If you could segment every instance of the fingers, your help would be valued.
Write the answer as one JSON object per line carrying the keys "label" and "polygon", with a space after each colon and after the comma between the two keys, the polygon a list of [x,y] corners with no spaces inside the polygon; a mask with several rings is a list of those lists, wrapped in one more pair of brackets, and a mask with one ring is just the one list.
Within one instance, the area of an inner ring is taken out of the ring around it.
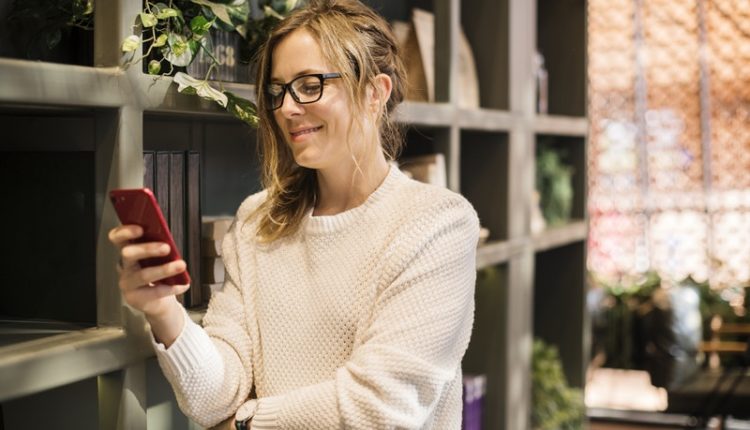
{"label": "fingers", "polygon": [[133,266],[137,261],[148,258],[168,255],[170,251],[170,248],[168,244],[160,242],[151,242],[147,243],[125,245],[121,250],[121,256],[124,268],[125,267]]}
{"label": "fingers", "polygon": [[136,264],[134,268],[126,268],[121,272],[120,281],[120,289],[125,292],[154,284],[159,284],[158,281],[186,271],[186,264],[184,260],[177,260],[163,265],[144,268],[142,269]]}
{"label": "fingers", "polygon": [[116,227],[109,231],[108,237],[111,242],[117,246],[121,247],[131,240],[139,238],[143,235],[143,230],[141,226],[135,225],[122,225],[117,227]]}

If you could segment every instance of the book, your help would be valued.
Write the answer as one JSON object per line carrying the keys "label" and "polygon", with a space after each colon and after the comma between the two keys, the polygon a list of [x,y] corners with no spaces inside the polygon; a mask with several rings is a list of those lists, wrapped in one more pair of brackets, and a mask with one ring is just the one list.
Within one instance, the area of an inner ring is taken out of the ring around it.
{"label": "book", "polygon": [[214,258],[222,256],[222,239],[217,239],[201,238],[201,253],[204,258],[209,257]]}
{"label": "book", "polygon": [[200,285],[202,289],[209,291],[210,294],[214,294],[214,293],[222,290],[224,285],[223,281],[218,283],[204,284]]}
{"label": "book", "polygon": [[486,375],[475,375],[467,374],[463,376],[463,418],[462,429],[467,430],[480,430],[481,428],[483,410],[482,405],[486,390]]}
{"label": "book", "polygon": [[187,151],[186,156],[185,219],[185,238],[186,260],[188,269],[195,282],[188,292],[191,307],[199,306],[205,304],[210,296],[208,292],[204,290],[202,285],[197,284],[201,279],[201,265],[200,261],[202,256],[201,233],[202,222],[200,197],[201,193],[200,158],[200,153],[196,151]]}
{"label": "book", "polygon": [[406,158],[399,160],[399,167],[402,171],[407,172],[409,176],[418,181],[443,187],[447,187],[447,175],[444,155],[440,153]]}
{"label": "book", "polygon": [[202,272],[203,279],[200,281],[204,284],[210,284],[223,283],[225,279],[225,267],[221,258],[204,258],[202,261]]}
{"label": "book", "polygon": [[226,234],[234,219],[232,216],[202,216],[202,237],[209,239],[221,239]]}

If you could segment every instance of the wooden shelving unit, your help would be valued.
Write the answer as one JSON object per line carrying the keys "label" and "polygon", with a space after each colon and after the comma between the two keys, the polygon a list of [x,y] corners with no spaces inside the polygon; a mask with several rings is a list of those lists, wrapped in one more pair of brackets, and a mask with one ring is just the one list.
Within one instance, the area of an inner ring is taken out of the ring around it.
{"label": "wooden shelving unit", "polygon": [[[476,325],[464,368],[465,372],[488,375],[485,428],[530,429],[530,365],[532,337],[539,336],[559,346],[568,378],[574,385],[583,386],[588,349],[588,320],[585,314],[585,250],[586,246],[585,185],[587,122],[585,115],[585,2],[581,0],[411,0],[396,3],[383,0],[366,1],[390,19],[408,20],[412,6],[433,11],[436,21],[436,103],[404,102],[395,117],[407,127],[407,153],[442,152],[446,158],[449,188],[464,194],[477,209],[482,224],[490,230],[490,239],[479,247]],[[8,419],[60,391],[58,399],[67,397],[66,390],[93,390],[96,404],[90,406],[99,428],[158,428],[162,415],[173,421],[172,428],[197,428],[180,415],[151,358],[143,320],[123,305],[116,286],[115,251],[105,236],[118,220],[103,196],[111,189],[142,185],[142,151],[150,149],[192,149],[202,152],[205,214],[231,213],[242,198],[257,189],[257,164],[253,164],[255,145],[254,133],[209,102],[177,93],[169,78],[153,79],[134,67],[124,71],[118,67],[120,41],[131,32],[131,20],[139,12],[140,1],[121,0],[95,12],[94,67],[88,67],[0,58],[0,120],[10,138],[0,143],[0,151],[90,151],[94,158],[96,317],[91,327],[13,344],[0,343],[0,403]],[[529,220],[534,179],[535,147],[541,140],[569,148],[576,175],[573,223],[531,235]],[[478,71],[481,99],[478,109],[459,107],[457,100],[458,34],[462,27],[472,47]],[[550,74],[550,113],[539,116],[535,111],[534,51],[538,48],[545,56]],[[75,126],[60,127],[60,114],[75,117],[91,136],[78,143]],[[249,98],[254,93],[251,85],[225,84],[229,90]],[[29,122],[43,126],[24,142]],[[167,412],[154,403],[156,398],[172,404]],[[80,428],[55,422],[55,414],[47,419],[61,428]],[[194,309],[190,317],[199,322],[203,312]]]}

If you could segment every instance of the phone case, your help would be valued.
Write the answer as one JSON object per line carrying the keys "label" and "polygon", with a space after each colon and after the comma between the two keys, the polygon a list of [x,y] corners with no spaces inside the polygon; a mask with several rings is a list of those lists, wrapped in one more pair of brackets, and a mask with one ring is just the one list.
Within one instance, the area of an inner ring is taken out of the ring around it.
{"label": "phone case", "polygon": [[[143,259],[138,262],[142,268],[160,265],[182,258],[175,244],[171,233],[156,199],[152,191],[146,187],[137,189],[119,189],[111,190],[109,195],[118,217],[123,225],[134,224],[143,227],[144,234],[139,238],[130,242],[136,243],[155,242],[164,242],[170,246],[170,252],[167,256]],[[191,281],[187,271],[161,280],[157,282],[169,285],[188,285]]]}

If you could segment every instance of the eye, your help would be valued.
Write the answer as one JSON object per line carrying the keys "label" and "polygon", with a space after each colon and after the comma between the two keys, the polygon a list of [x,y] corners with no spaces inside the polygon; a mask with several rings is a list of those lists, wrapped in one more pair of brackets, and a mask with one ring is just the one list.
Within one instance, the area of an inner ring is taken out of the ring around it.
{"label": "eye", "polygon": [[271,84],[266,87],[266,92],[269,96],[273,97],[277,97],[281,95],[283,92],[283,86],[278,84]]}
{"label": "eye", "polygon": [[321,85],[318,83],[314,83],[310,84],[306,84],[302,87],[302,91],[309,95],[313,95],[318,93],[320,90]]}
{"label": "eye", "polygon": [[319,93],[321,89],[321,85],[320,80],[316,77],[304,77],[295,82],[295,90],[299,95],[315,96]]}

